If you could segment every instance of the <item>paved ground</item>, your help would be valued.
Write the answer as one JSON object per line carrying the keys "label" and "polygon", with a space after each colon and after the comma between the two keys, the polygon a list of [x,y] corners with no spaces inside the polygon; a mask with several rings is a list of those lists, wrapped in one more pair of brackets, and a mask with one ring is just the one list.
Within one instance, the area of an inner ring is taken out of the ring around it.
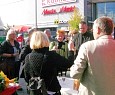
{"label": "paved ground", "polygon": [[20,90],[17,91],[18,95],[28,95],[27,92],[26,87],[26,83],[24,79],[25,78],[20,78],[19,81],[20,86],[22,87],[22,91]]}

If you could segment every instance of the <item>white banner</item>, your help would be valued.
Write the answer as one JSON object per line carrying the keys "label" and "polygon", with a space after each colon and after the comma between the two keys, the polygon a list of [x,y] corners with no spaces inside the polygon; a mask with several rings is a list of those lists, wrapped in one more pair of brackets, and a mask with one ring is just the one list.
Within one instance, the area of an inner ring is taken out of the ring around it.
{"label": "white banner", "polygon": [[42,7],[44,7],[56,5],[63,4],[67,3],[76,2],[76,0],[42,0]]}

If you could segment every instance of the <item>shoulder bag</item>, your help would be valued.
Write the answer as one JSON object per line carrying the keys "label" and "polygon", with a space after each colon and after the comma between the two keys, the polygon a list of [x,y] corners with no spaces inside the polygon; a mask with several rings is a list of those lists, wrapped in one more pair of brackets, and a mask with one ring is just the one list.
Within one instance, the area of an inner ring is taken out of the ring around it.
{"label": "shoulder bag", "polygon": [[[47,92],[47,90],[45,84],[44,79],[43,79],[40,77],[41,75],[42,67],[44,63],[45,57],[47,55],[44,55],[43,59],[43,63],[41,65],[40,70],[40,76],[39,76],[37,77],[31,76],[31,79],[29,81],[29,85],[30,95],[48,95]],[[29,56],[30,56],[30,55],[29,54]],[[30,60],[30,57],[29,58]],[[30,64],[31,64],[31,63],[30,62]]]}

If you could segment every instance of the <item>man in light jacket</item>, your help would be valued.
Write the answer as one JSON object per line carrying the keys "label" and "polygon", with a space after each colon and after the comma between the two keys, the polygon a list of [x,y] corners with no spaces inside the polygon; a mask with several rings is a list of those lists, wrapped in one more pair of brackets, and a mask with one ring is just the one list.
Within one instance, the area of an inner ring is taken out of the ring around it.
{"label": "man in light jacket", "polygon": [[[99,17],[101,18],[97,18],[94,22],[93,29],[93,35],[95,40],[89,41],[81,45],[80,49],[78,53],[78,55],[75,60],[73,65],[70,70],[70,76],[79,81],[80,83],[80,85],[78,89],[79,90],[79,94],[77,95],[115,95],[115,57],[114,59],[115,55],[114,51],[115,49],[115,41],[112,37],[111,34],[113,31],[113,26],[114,28],[113,22],[110,18],[106,17]],[[69,46],[69,50],[73,49],[72,48],[71,43]]]}

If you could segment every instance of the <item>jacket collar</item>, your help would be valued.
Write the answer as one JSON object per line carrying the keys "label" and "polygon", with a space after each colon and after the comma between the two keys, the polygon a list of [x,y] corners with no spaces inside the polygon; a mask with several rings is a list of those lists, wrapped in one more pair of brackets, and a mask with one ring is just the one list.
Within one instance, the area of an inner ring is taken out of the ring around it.
{"label": "jacket collar", "polygon": [[36,49],[32,50],[32,52],[45,53],[50,49],[47,47],[43,47],[45,48]]}
{"label": "jacket collar", "polygon": [[98,39],[113,39],[111,35],[102,35],[104,36],[100,36]]}
{"label": "jacket collar", "polygon": [[[7,43],[11,46],[12,46],[9,40],[6,40]],[[14,44],[16,47],[16,40],[14,40]]]}

